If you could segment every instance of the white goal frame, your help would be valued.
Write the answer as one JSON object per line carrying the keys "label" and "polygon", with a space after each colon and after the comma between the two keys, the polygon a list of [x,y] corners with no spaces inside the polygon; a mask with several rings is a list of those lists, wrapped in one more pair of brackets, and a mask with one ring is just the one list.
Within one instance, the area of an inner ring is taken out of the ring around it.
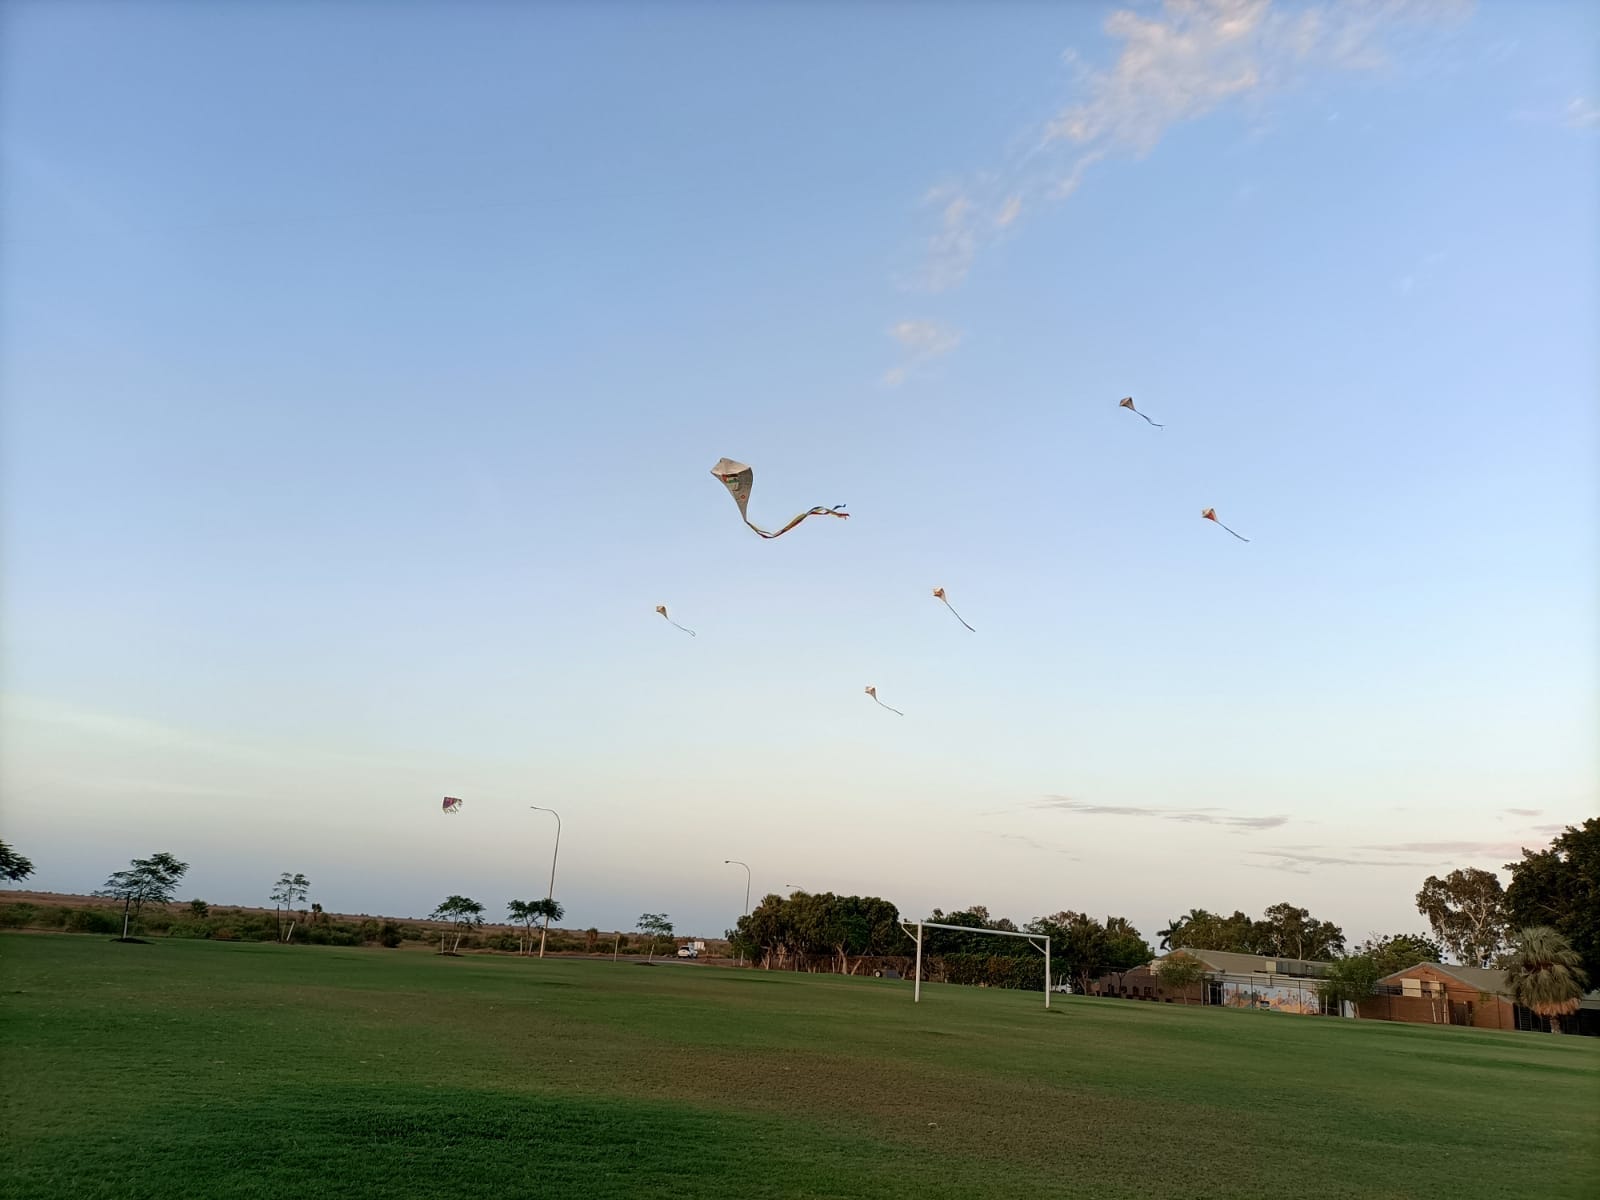
{"label": "white goal frame", "polygon": [[901,921],[901,928],[914,940],[916,947],[913,1000],[920,1004],[920,991],[923,960],[923,929],[928,928],[1026,939],[1035,950],[1042,950],[1045,961],[1044,986],[1044,1008],[1050,1009],[1051,977],[1050,940],[1048,935],[1008,931],[976,927],[969,927],[920,921],[912,923]]}

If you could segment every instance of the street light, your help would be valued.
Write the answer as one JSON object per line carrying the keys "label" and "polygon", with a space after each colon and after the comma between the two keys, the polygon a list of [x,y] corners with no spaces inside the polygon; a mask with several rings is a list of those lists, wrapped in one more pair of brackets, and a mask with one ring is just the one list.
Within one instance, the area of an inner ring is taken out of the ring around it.
{"label": "street light", "polygon": [[792,883],[786,883],[784,886],[794,892],[804,892],[807,890],[800,885]]}
{"label": "street light", "polygon": [[549,903],[553,901],[553,887],[555,876],[561,828],[561,817],[554,809],[538,806],[530,806],[531,810],[548,812],[556,818],[557,826],[556,835],[552,857],[552,865],[548,890],[544,924],[541,930],[539,957],[544,957],[546,941],[550,919],[550,910],[553,905]]}
{"label": "street light", "polygon": [[[747,917],[751,908],[749,903],[751,883],[751,871],[749,865],[739,860],[724,860],[725,865],[739,865],[745,869],[747,874],[747,883],[745,897],[744,913]],[[743,963],[742,950],[738,962]]]}

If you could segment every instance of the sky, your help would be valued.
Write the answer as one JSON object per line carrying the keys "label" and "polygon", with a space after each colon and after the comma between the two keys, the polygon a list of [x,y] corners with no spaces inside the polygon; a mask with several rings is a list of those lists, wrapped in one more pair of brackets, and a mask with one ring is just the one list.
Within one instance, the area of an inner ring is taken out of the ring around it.
{"label": "sky", "polygon": [[[261,904],[281,871],[305,872],[325,909],[421,917],[452,892],[487,903],[544,895],[561,813],[556,890],[572,927],[631,928],[641,911],[667,911],[681,932],[719,936],[743,909],[746,861],[757,896],[794,887],[885,895],[911,917],[978,904],[1019,921],[1064,909],[1127,915],[1148,936],[1189,907],[1254,913],[1286,899],[1360,937],[1425,927],[1412,898],[1427,874],[1502,865],[1597,811],[1600,407],[1600,11],[1585,3],[647,4],[8,3],[0,7],[0,835],[37,866],[30,888],[81,893],[133,858],[166,849],[192,864],[182,897]],[[709,469],[724,454],[755,467],[750,517],[772,528],[810,505],[849,507],[768,542],[752,534]],[[941,585],[974,634],[931,598]],[[1209,506],[1248,543],[1199,518]]]}

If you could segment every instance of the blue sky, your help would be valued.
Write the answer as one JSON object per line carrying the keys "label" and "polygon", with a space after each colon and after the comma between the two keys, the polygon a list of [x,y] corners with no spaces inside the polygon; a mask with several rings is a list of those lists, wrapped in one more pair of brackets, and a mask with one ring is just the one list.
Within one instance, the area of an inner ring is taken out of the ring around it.
{"label": "blue sky", "polygon": [[[1188,5],[249,5],[10,3],[0,10],[0,387],[3,391],[3,836],[37,863],[36,887],[85,891],[131,856],[165,848],[194,863],[186,894],[258,903],[281,870],[304,870],[328,909],[422,914],[451,891],[489,902],[543,893],[554,806],[565,818],[558,891],[575,925],[628,926],[646,908],[719,934],[742,906],[744,858],[760,893],[789,885],[884,894],[911,912],[981,903],[1020,920],[1064,908],[1128,914],[1147,934],[1188,906],[1254,911],[1288,898],[1360,935],[1422,926],[1410,899],[1429,872],[1502,863],[1596,810],[1596,513],[1600,19],[1588,5],[1228,3]],[[811,505],[849,504],[849,522],[815,519],[771,543],[748,532],[709,467],[724,454],[756,467],[751,517],[770,526]],[[979,632],[968,635],[928,594],[938,584]],[[684,638],[652,612],[662,602],[699,636]],[[1115,407],[1129,393],[1162,431]],[[1200,520],[1210,505],[1249,545]]]}

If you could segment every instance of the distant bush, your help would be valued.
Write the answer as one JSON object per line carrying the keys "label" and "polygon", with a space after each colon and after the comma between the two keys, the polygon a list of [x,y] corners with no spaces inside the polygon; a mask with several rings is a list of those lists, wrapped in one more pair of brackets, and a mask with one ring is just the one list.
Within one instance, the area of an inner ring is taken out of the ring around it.
{"label": "distant bush", "polygon": [[65,916],[64,928],[70,932],[80,933],[107,934],[120,932],[120,919],[113,913],[104,909],[64,909]]}
{"label": "distant bush", "polygon": [[26,903],[14,903],[0,908],[0,927],[9,928],[22,928],[32,924],[37,914],[36,906]]}
{"label": "distant bush", "polygon": [[216,932],[212,925],[207,921],[177,921],[169,927],[167,933],[168,937],[191,939],[210,939],[214,937]]}
{"label": "distant bush", "polygon": [[950,983],[1030,990],[1042,990],[1044,985],[1044,963],[1042,957],[1025,958],[977,953],[942,954],[936,961],[942,970],[945,981]]}
{"label": "distant bush", "polygon": [[378,939],[381,945],[387,948],[397,948],[403,940],[400,928],[396,923],[389,921],[384,921],[381,926],[378,933]]}

